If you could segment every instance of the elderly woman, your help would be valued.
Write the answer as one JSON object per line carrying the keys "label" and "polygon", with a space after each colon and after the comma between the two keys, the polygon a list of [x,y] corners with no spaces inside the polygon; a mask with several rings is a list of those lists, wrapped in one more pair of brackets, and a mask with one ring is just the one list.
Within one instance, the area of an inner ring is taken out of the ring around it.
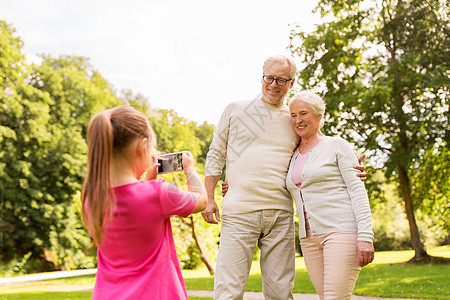
{"label": "elderly woman", "polygon": [[301,141],[292,158],[286,180],[287,187],[295,201],[299,218],[299,232],[301,247],[307,269],[315,288],[321,299],[350,299],[361,268],[372,261],[374,257],[373,236],[371,224],[371,213],[367,194],[364,184],[354,173],[358,171],[352,167],[358,162],[349,143],[339,137],[332,137],[323,135],[320,130],[324,122],[325,102],[318,96],[309,92],[302,92],[294,96],[289,105],[292,124],[297,134],[301,137]]}

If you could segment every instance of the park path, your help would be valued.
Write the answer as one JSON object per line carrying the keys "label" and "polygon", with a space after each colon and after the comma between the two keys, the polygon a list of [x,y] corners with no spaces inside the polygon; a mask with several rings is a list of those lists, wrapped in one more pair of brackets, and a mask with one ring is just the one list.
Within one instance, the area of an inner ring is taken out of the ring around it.
{"label": "park path", "polygon": [[[357,296],[353,295],[351,300],[412,300],[414,299],[398,298],[383,298],[377,297]],[[188,296],[193,297],[198,297],[213,298],[213,291],[196,291],[188,290]],[[294,300],[319,300],[318,294],[300,294],[296,293],[294,296]],[[244,299],[260,300],[264,300],[263,294],[260,292],[245,292]]]}
{"label": "park path", "polygon": [[[70,277],[95,274],[97,270],[95,269],[87,269],[83,270],[65,271],[36,274],[6,278],[0,278],[0,287],[3,285],[18,283],[53,279]],[[188,290],[188,296],[193,297],[213,298],[213,291],[192,290]],[[412,300],[414,299],[398,298],[382,298],[378,297],[356,296],[352,296],[352,300],[401,300]],[[294,300],[319,300],[319,297],[315,294],[294,294]],[[262,292],[246,292],[243,299],[262,300],[264,299]],[[78,287],[68,286],[62,286],[60,290],[71,291],[75,290],[79,291],[84,290],[91,290],[93,286],[82,286]]]}

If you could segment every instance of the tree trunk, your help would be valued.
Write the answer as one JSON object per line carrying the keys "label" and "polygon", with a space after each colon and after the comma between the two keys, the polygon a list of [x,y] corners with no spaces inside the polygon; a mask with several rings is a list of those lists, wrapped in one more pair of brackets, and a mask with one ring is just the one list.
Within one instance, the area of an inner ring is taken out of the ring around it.
{"label": "tree trunk", "polygon": [[415,252],[414,256],[411,260],[417,262],[427,260],[431,257],[427,254],[421,241],[419,231],[415,219],[411,195],[409,180],[405,164],[401,162],[404,158],[408,159],[408,155],[410,151],[409,142],[406,132],[408,127],[406,121],[408,118],[403,111],[403,107],[405,103],[403,94],[401,81],[399,78],[399,72],[402,69],[397,65],[396,50],[397,38],[394,31],[392,34],[392,46],[390,50],[391,58],[390,67],[394,72],[394,77],[392,93],[396,113],[394,113],[395,119],[399,125],[399,131],[398,135],[400,146],[399,150],[402,155],[397,159],[401,158],[400,162],[398,162],[398,173],[401,191],[402,196],[405,204],[405,210],[409,224],[410,232],[410,238],[412,247]]}
{"label": "tree trunk", "polygon": [[413,206],[411,196],[408,176],[406,170],[403,166],[399,166],[399,179],[401,188],[402,196],[404,200],[405,206],[405,210],[409,224],[411,244],[415,254],[412,260],[417,262],[427,260],[430,258],[425,250],[423,245],[420,240],[420,236],[418,228],[415,219]]}
{"label": "tree trunk", "polygon": [[213,275],[215,274],[214,269],[211,263],[205,253],[199,241],[197,234],[196,234],[194,221],[192,216],[189,217],[190,221],[191,222],[185,222],[191,227],[192,231],[192,236],[194,240],[196,243],[197,247],[199,250],[202,262],[205,264],[210,274]]}

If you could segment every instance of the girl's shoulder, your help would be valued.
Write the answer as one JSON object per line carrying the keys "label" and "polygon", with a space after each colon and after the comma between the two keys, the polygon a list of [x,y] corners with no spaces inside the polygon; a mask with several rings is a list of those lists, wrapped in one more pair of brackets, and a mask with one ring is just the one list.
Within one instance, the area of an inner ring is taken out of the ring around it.
{"label": "girl's shoulder", "polygon": [[113,187],[114,192],[119,192],[123,193],[128,191],[132,191],[135,192],[141,190],[146,190],[150,188],[153,190],[153,189],[157,188],[159,189],[165,182],[164,178],[161,178],[163,177],[152,180],[141,180],[134,182]]}

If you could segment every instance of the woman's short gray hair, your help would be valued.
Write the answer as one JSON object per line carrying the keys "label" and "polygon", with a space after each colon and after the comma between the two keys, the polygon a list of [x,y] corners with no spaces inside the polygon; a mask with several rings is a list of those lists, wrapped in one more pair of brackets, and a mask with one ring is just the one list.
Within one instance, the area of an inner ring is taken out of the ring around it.
{"label": "woman's short gray hair", "polygon": [[289,76],[292,78],[295,77],[296,72],[297,68],[295,62],[292,58],[284,56],[285,55],[273,55],[275,56],[271,56],[265,60],[263,67],[263,71],[271,64],[274,62],[279,62],[288,63],[290,67],[290,72]]}
{"label": "woman's short gray hair", "polygon": [[324,124],[324,117],[326,105],[324,101],[321,97],[314,93],[309,91],[303,91],[298,93],[293,97],[289,103],[289,107],[294,102],[300,100],[308,104],[317,114],[322,116],[320,126],[320,128],[322,128]]}

